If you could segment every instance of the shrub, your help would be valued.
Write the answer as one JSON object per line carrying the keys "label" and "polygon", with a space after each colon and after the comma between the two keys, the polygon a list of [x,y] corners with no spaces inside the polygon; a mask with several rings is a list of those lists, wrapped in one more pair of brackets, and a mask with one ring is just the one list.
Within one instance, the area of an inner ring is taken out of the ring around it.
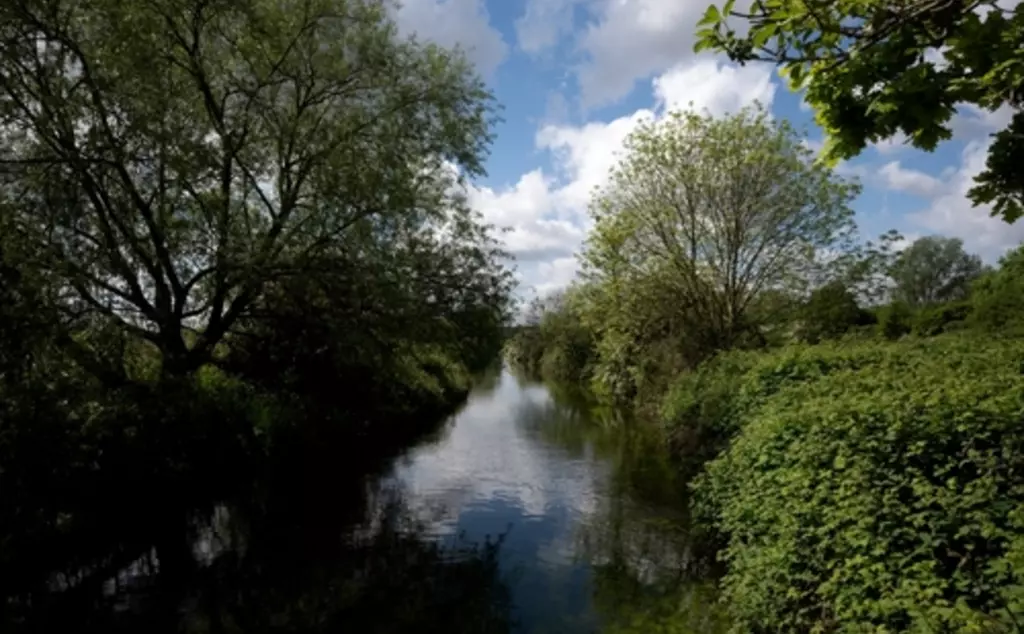
{"label": "shrub", "polygon": [[913,317],[913,334],[926,337],[935,336],[944,332],[957,329],[953,324],[964,321],[970,314],[972,306],[969,302],[964,301],[939,305],[922,309]]}
{"label": "shrub", "polygon": [[747,374],[755,364],[759,357],[757,353],[746,351],[734,351],[721,354],[702,364],[695,371],[681,374],[668,390],[662,402],[661,419],[674,450],[697,464],[714,456],[721,447],[722,443],[734,434],[742,414],[742,404],[737,395]]}
{"label": "shrub", "polygon": [[1000,268],[984,275],[975,282],[972,289],[972,300],[973,310],[969,319],[972,326],[991,332],[1009,331],[1018,332],[1024,330],[1024,247],[1019,247],[1000,259]]}
{"label": "shrub", "polygon": [[808,632],[895,632],[1010,631],[1010,609],[1021,609],[1021,509],[1024,504],[1024,436],[1019,432],[1024,408],[1023,345],[987,344],[979,338],[946,336],[936,340],[867,345],[847,351],[837,347],[797,351],[749,373],[743,389],[761,394],[728,450],[711,464],[697,486],[703,516],[715,517],[728,543],[723,554],[729,569],[723,581],[724,600],[741,631]]}
{"label": "shrub", "polygon": [[801,323],[798,333],[798,338],[809,343],[816,343],[824,339],[833,339],[841,336],[853,327],[864,324],[867,317],[865,313],[858,305],[854,296],[842,283],[834,282],[815,290],[801,310]]}
{"label": "shrub", "polygon": [[892,346],[872,339],[869,343],[851,347],[839,342],[828,342],[816,346],[794,345],[768,353],[748,351],[734,351],[723,353],[700,365],[696,371],[680,375],[667,392],[661,406],[661,420],[674,450],[689,463],[699,464],[714,457],[731,437],[739,431],[751,413],[776,393],[788,387],[816,380],[835,372],[873,366],[898,366],[906,360],[903,355],[893,353]]}
{"label": "shrub", "polygon": [[896,301],[882,308],[878,315],[878,331],[880,335],[889,340],[895,340],[912,332],[914,311],[906,303]]}

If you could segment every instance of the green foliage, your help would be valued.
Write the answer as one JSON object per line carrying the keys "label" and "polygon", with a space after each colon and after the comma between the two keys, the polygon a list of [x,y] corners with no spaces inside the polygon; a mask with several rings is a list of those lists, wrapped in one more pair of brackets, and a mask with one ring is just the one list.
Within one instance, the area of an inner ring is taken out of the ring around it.
{"label": "green foliage", "polygon": [[798,335],[801,340],[811,343],[816,343],[824,339],[831,339],[840,337],[853,327],[866,324],[870,319],[867,313],[860,308],[852,292],[842,282],[833,282],[813,291],[800,312],[800,324]]}
{"label": "green foliage", "polygon": [[668,438],[676,452],[687,460],[699,465],[717,454],[724,444],[739,428],[745,409],[740,393],[748,373],[762,358],[762,354],[748,351],[734,351],[721,354],[703,363],[694,371],[680,374],[668,390],[662,402],[660,417]]}
{"label": "green foliage", "polygon": [[48,297],[67,332],[89,331],[97,320],[158,347],[163,372],[187,375],[212,359],[216,346],[244,320],[254,316],[264,295],[284,276],[320,276],[336,264],[338,251],[376,259],[376,249],[393,246],[405,256],[381,277],[433,283],[453,298],[464,280],[457,271],[489,268],[487,248],[480,249],[479,218],[470,211],[460,180],[481,173],[493,112],[492,99],[462,55],[401,37],[382,3],[317,0],[292,5],[262,0],[223,2],[160,0],[144,3],[16,0],[0,8],[5,40],[0,54],[0,115],[9,133],[0,142],[10,178],[0,193],[6,235],[28,253],[25,271],[62,289]]}
{"label": "green foliage", "polygon": [[[513,282],[500,247],[466,198],[465,178],[481,174],[493,117],[493,100],[463,55],[400,36],[383,3],[318,0],[307,2],[165,0],[143,3],[16,0],[0,5],[0,112],[3,173],[0,188],[0,564],[0,592],[6,609],[59,613],[47,601],[93,608],[114,602],[100,593],[106,581],[155,548],[160,560],[159,586],[179,588],[193,565],[190,519],[235,495],[260,506],[268,491],[324,466],[320,451],[343,470],[329,473],[331,492],[355,490],[350,499],[324,505],[362,511],[366,476],[440,421],[468,392],[471,374],[491,362],[502,345]],[[285,497],[324,486],[304,481]],[[58,578],[74,587],[55,600]]]}
{"label": "green foliage", "polygon": [[1013,564],[1020,547],[1018,508],[1024,503],[1024,447],[1018,429],[1024,409],[1020,368],[1024,347],[980,338],[948,336],[935,340],[807,348],[777,369],[786,368],[770,390],[763,371],[747,374],[761,403],[749,409],[739,434],[697,487],[728,539],[723,601],[736,621],[736,631],[992,631],[1012,631],[1012,616],[1004,609],[1019,597],[1020,578]]}
{"label": "green foliage", "polygon": [[718,602],[716,590],[711,584],[689,586],[657,598],[644,598],[619,607],[611,623],[604,631],[610,634],[724,634],[729,631],[730,623],[724,607]]}
{"label": "green foliage", "polygon": [[912,332],[914,323],[914,311],[907,303],[896,301],[881,308],[878,315],[877,332],[883,337],[890,340],[895,340]]}
{"label": "green foliage", "polygon": [[506,356],[517,369],[531,376],[541,376],[559,383],[571,385],[581,385],[590,380],[595,354],[593,337],[590,330],[582,324],[578,311],[578,296],[580,289],[574,287],[565,291],[535,302],[529,319],[532,323],[520,328],[506,345]]}
{"label": "green foliage", "polygon": [[828,281],[839,266],[822,258],[826,249],[840,256],[852,251],[852,215],[847,204],[859,188],[816,163],[791,125],[773,119],[759,106],[722,118],[678,112],[639,127],[627,140],[625,155],[590,204],[595,224],[582,254],[584,283],[579,293],[578,310],[583,325],[593,333],[596,350],[592,387],[602,399],[614,404],[656,408],[672,377],[723,349],[762,347],[785,331],[779,317],[792,309],[793,299],[814,285]]}
{"label": "green foliage", "polygon": [[[829,161],[855,156],[870,143],[902,133],[914,147],[930,150],[953,134],[949,124],[958,104],[965,102],[989,112],[1003,105],[1019,106],[1024,98],[1019,89],[1024,79],[1024,59],[1018,45],[1024,31],[1024,7],[1007,9],[994,2],[958,3],[896,3],[885,0],[769,0],[756,3],[749,13],[727,9],[710,8],[698,26],[696,50],[711,49],[725,52],[735,60],[763,60],[781,65],[793,90],[807,89],[805,98],[828,135],[824,158]],[[1018,166],[1024,162],[1024,146],[1020,139],[1024,124],[1024,115],[1017,111],[1008,127],[996,134],[985,167],[969,194],[975,204],[994,204],[994,213],[1013,223],[1022,213],[1024,183]],[[727,22],[733,16],[745,22],[742,36]]]}
{"label": "green foliage", "polygon": [[928,337],[936,335],[963,327],[971,314],[972,304],[967,301],[961,301],[922,308],[913,316],[913,331],[915,335]]}
{"label": "green foliage", "polygon": [[998,269],[984,275],[974,283],[972,295],[972,311],[968,322],[973,326],[989,333],[1006,332],[1021,332],[1024,327],[1024,272],[1024,247],[1018,247],[1001,258]]}
{"label": "green foliage", "polygon": [[968,296],[971,284],[983,271],[980,257],[965,253],[962,240],[937,236],[922,237],[898,254],[888,272],[894,283],[892,294],[895,300],[904,302],[915,308],[946,302],[965,300]]}

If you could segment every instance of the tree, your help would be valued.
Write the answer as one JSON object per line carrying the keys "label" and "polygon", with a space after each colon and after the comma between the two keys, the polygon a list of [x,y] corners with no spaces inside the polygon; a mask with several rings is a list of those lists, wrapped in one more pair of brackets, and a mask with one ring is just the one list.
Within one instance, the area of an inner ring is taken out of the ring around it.
{"label": "tree", "polygon": [[[641,317],[659,315],[658,321],[676,334],[677,350],[685,347],[692,363],[715,350],[732,347],[759,329],[751,322],[753,301],[766,291],[788,290],[804,292],[810,280],[819,278],[828,258],[849,249],[854,225],[848,204],[859,188],[815,162],[796,132],[785,122],[773,121],[761,106],[721,119],[693,113],[673,113],[662,120],[642,124],[627,140],[625,157],[610,173],[608,184],[597,192],[590,207],[596,224],[583,252],[584,274],[595,285],[608,289],[591,314],[607,313],[606,321],[636,323]],[[660,305],[637,313],[619,313],[637,306],[627,298],[642,293]],[[648,323],[644,333],[658,330]]]}
{"label": "tree", "polygon": [[819,288],[812,292],[808,300],[802,307],[800,314],[800,338],[811,343],[817,343],[823,339],[837,338],[855,326],[868,324],[867,315],[858,305],[853,294],[842,282],[836,281]]}
{"label": "tree", "polygon": [[188,374],[210,359],[215,346],[253,309],[270,284],[289,276],[314,275],[335,260],[338,247],[358,261],[370,244],[421,229],[458,240],[467,223],[476,223],[455,184],[462,176],[481,173],[492,110],[489,96],[462,56],[399,38],[382,2],[331,0],[241,0],[156,0],[144,3],[13,0],[0,6],[0,160],[7,175],[1,195],[14,212],[14,239],[32,252],[33,269],[56,280],[57,302],[69,332],[97,317],[158,346],[166,375]]}
{"label": "tree", "polygon": [[[781,65],[795,91],[806,87],[806,98],[828,136],[824,157],[831,161],[854,157],[870,143],[902,133],[914,147],[930,150],[952,134],[949,123],[959,103],[968,103],[990,111],[1009,104],[1016,111],[1009,126],[995,135],[985,168],[968,194],[976,205],[994,203],[993,212],[1011,223],[1024,214],[1024,176],[1018,168],[1024,161],[1024,56],[1018,43],[1024,38],[1024,4],[1012,9],[994,0],[896,2],[892,0],[755,0],[748,12],[732,10],[736,0],[727,0],[722,8],[711,5],[700,22],[696,50],[709,48],[724,52],[737,61],[763,60]],[[743,35],[727,23],[730,16],[744,21]]]}
{"label": "tree", "polygon": [[889,272],[894,282],[893,297],[915,308],[928,305],[965,299],[969,293],[971,284],[982,272],[982,263],[980,257],[964,252],[962,239],[928,236],[917,240],[898,255]]}

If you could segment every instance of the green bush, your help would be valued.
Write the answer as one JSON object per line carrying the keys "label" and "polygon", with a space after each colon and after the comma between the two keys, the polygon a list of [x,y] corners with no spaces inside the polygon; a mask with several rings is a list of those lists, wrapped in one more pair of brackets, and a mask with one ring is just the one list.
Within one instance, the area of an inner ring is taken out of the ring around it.
{"label": "green bush", "polygon": [[734,434],[742,414],[742,402],[737,396],[747,374],[762,355],[748,351],[734,351],[721,354],[702,364],[693,372],[682,373],[669,388],[662,402],[661,419],[667,435],[675,451],[691,460],[700,461],[714,456],[720,448],[722,443]]}
{"label": "green bush", "polygon": [[896,301],[882,308],[878,315],[878,331],[881,336],[889,340],[895,340],[912,332],[914,313],[907,303]]}
{"label": "green bush", "polygon": [[871,315],[859,307],[853,294],[842,283],[834,282],[815,290],[800,311],[800,325],[797,336],[800,340],[811,343],[816,343],[824,339],[836,339],[854,327],[866,324]]}
{"label": "green bush", "polygon": [[991,332],[1014,332],[1018,334],[1024,330],[1024,247],[1019,247],[1002,258],[998,269],[988,273],[976,280],[972,288],[972,312],[969,320],[972,327]]}
{"label": "green bush", "polygon": [[1024,506],[1024,436],[1020,431],[1024,409],[1023,344],[989,343],[979,338],[946,336],[935,340],[806,349],[778,355],[748,373],[741,393],[759,395],[729,449],[711,464],[697,486],[703,517],[715,517],[728,543],[723,554],[729,570],[723,581],[724,600],[740,631],[809,632],[1008,632],[1014,616],[1005,609],[1021,610],[1021,510]]}
{"label": "green bush", "polygon": [[716,456],[726,442],[740,430],[750,414],[779,391],[799,384],[818,380],[832,373],[869,367],[898,367],[907,360],[889,344],[873,339],[865,344],[850,346],[845,342],[828,342],[817,345],[793,345],[770,352],[734,351],[723,353],[700,365],[696,371],[679,375],[664,397],[660,414],[665,433],[678,456],[687,462],[699,464]]}
{"label": "green bush", "polygon": [[915,335],[928,337],[959,328],[955,324],[964,322],[970,314],[972,306],[969,302],[953,302],[922,309],[913,317],[913,331]]}

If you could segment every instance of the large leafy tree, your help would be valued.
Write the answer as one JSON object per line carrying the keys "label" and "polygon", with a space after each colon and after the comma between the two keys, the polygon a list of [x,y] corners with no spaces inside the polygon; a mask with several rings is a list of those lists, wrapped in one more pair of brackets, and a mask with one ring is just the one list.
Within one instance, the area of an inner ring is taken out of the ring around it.
{"label": "large leafy tree", "polygon": [[[49,279],[69,333],[97,318],[156,344],[166,373],[189,373],[209,359],[216,345],[250,312],[271,285],[289,276],[317,275],[338,258],[339,248],[353,261],[368,260],[376,246],[400,235],[406,257],[429,257],[452,242],[479,241],[480,235],[455,181],[480,172],[492,116],[491,99],[462,56],[398,37],[383,3],[366,0],[156,0],[140,3],[111,0],[10,0],[0,8],[0,157],[6,177],[2,194],[10,240],[28,253],[32,270]],[[448,282],[474,264],[466,259],[449,267]]]}
{"label": "large leafy tree", "polygon": [[972,282],[981,274],[983,266],[979,257],[964,251],[962,239],[928,236],[919,239],[898,254],[889,271],[894,284],[893,298],[914,307],[918,307],[950,301],[965,299],[970,291]]}
{"label": "large leafy tree", "polygon": [[[746,11],[734,10],[735,0],[727,0],[721,8],[711,5],[699,25],[697,50],[708,48],[726,52],[736,61],[764,60],[781,65],[795,91],[806,87],[806,98],[829,137],[824,156],[831,160],[854,157],[870,143],[904,133],[914,147],[930,150],[951,135],[950,121],[958,103],[969,103],[990,111],[1009,104],[1015,112],[1009,125],[994,136],[985,170],[979,174],[969,195],[975,204],[993,204],[993,211],[1011,223],[1024,212],[1024,176],[1018,166],[1024,163],[1024,54],[1019,44],[1024,36],[1024,5],[991,0],[897,2],[892,0],[754,0]],[[744,27],[737,30],[728,18],[738,18]]]}
{"label": "large leafy tree", "polygon": [[815,162],[796,132],[785,122],[774,121],[758,106],[724,118],[678,112],[639,127],[626,141],[626,154],[591,204],[596,225],[584,251],[585,272],[591,280],[627,294],[640,292],[639,280],[658,277],[656,293],[675,315],[676,327],[704,350],[730,346],[750,331],[750,306],[759,295],[770,290],[804,290],[811,279],[820,279],[826,260],[851,247],[853,224],[848,203],[858,188]]}

